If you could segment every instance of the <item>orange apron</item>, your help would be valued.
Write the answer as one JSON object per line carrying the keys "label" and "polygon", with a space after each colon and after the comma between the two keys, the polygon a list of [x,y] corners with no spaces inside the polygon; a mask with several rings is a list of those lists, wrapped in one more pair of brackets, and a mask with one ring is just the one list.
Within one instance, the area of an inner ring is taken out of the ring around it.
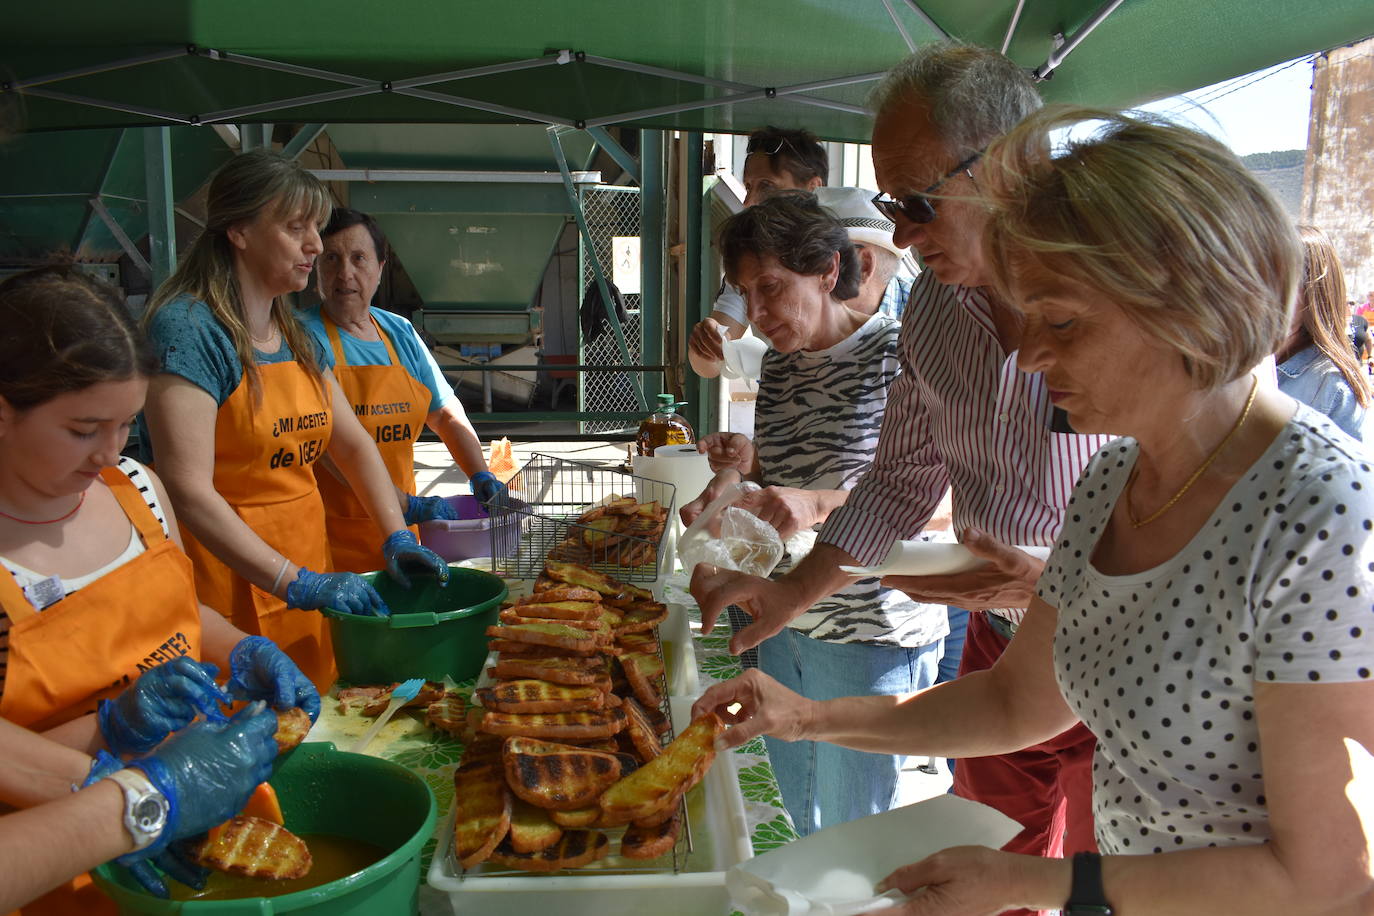
{"label": "orange apron", "polygon": [[[11,622],[8,667],[4,693],[0,700],[0,716],[39,732],[93,711],[99,700],[117,695],[144,670],[181,655],[201,658],[201,620],[189,560],[166,535],[131,480],[118,468],[108,467],[101,475],[147,548],[140,555],[38,613],[6,571],[0,570],[0,606]],[[25,916],[100,916],[117,912],[115,906],[84,874],[20,909]]]}
{"label": "orange apron", "polygon": [[[399,360],[392,342],[375,320],[371,319],[387,349],[390,365],[347,366],[337,325],[323,311],[321,316],[334,353],[336,375],[359,421],[374,439],[393,483],[408,493],[415,493],[413,445],[424,425],[431,397],[429,389],[414,378]],[[317,474],[320,492],[324,500],[329,544],[335,570],[362,573],[382,568],[381,545],[385,536],[349,486],[328,470]],[[417,526],[410,529],[418,535]]]}
{"label": "orange apron", "polygon": [[[260,365],[261,402],[255,406],[245,378],[220,408],[216,417],[214,487],[236,513],[263,541],[294,563],[320,573],[329,568],[323,508],[311,465],[323,454],[330,440],[332,418],[330,402],[296,361]],[[186,552],[194,564],[196,588],[201,601],[226,616],[240,630],[272,639],[294,661],[323,695],[337,676],[326,617],[316,611],[288,609],[283,601],[233,572],[184,526],[182,536]]]}

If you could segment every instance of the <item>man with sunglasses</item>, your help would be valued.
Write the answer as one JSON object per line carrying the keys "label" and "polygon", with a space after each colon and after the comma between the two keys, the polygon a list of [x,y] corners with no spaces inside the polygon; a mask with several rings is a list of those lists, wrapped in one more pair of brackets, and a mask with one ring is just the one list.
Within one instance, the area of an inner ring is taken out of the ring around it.
{"label": "man with sunglasses", "polygon": [[[1031,81],[1013,62],[992,51],[953,42],[924,46],[890,73],[874,95],[873,160],[881,194],[873,202],[895,222],[894,242],[915,249],[927,267],[912,288],[899,341],[902,373],[890,389],[874,462],[844,504],[830,516],[812,553],[786,576],[770,581],[699,565],[691,582],[708,630],[724,607],[738,604],[754,621],[732,637],[731,652],[742,652],[775,634],[814,603],[851,581],[840,565],[878,565],[896,540],[917,538],[948,488],[952,490],[954,528],[964,545],[988,564],[960,575],[886,578],[882,582],[917,599],[977,611],[970,616],[960,675],[991,667],[1011,640],[1044,564],[1009,544],[1050,546],[1061,528],[1069,496],[1081,470],[1108,437],[1076,435],[1058,422],[1042,378],[1016,369],[1019,323],[1015,310],[992,295],[981,240],[985,217],[976,200],[979,151],[1042,104]],[[955,793],[1000,809],[1026,827],[1005,849],[1043,856],[1093,849],[1090,769],[1094,738],[1081,725],[1045,743],[1015,754],[960,760],[955,770]]]}
{"label": "man with sunglasses", "polygon": [[[780,190],[801,190],[811,192],[824,185],[829,168],[828,155],[816,136],[808,131],[768,126],[752,132],[749,136],[742,180],[746,191],[744,205],[749,208]],[[723,356],[721,333],[725,331],[732,340],[741,338],[748,327],[744,302],[737,290],[723,280],[711,314],[695,326],[689,340],[689,361],[697,375],[709,378],[718,376]]]}

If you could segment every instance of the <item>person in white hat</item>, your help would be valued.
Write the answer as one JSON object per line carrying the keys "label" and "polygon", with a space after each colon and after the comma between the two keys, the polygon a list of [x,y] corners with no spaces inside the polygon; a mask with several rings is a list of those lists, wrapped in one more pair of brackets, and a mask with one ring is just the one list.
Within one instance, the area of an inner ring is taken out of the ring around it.
{"label": "person in white hat", "polygon": [[[876,192],[856,187],[822,187],[814,189],[817,199],[844,227],[860,259],[861,279],[858,296],[845,302],[849,308],[870,315],[879,312],[897,320],[901,318],[914,277],[902,274],[900,268],[906,249],[896,245],[891,235],[896,225],[871,204]],[[697,375],[710,378],[719,375],[722,358],[718,346],[708,352],[702,339],[714,333],[714,343],[724,328],[732,339],[739,339],[749,327],[743,299],[723,296],[715,301],[713,316],[725,316],[729,321],[704,320],[695,328],[689,351],[689,361]]]}

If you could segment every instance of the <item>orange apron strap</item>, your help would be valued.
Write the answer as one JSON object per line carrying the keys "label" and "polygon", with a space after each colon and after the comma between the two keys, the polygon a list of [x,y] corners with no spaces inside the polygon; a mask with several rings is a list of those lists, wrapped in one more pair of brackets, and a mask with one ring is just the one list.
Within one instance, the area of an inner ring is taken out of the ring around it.
{"label": "orange apron strap", "polygon": [[[336,366],[347,366],[338,327],[338,326],[321,308],[321,317],[333,350]],[[371,321],[386,349],[390,361],[390,365],[400,367],[402,366],[392,341],[373,315],[369,315]]]}
{"label": "orange apron strap", "polygon": [[166,539],[162,526],[153,513],[143,495],[130,478],[116,466],[102,468],[101,476],[123,510],[142,538],[145,547],[151,547]]}
{"label": "orange apron strap", "polygon": [[321,313],[322,321],[331,344],[336,366],[347,366],[338,328],[335,322],[328,315],[321,306]]}
{"label": "orange apron strap", "polygon": [[34,617],[39,613],[28,600],[19,586],[14,576],[7,567],[0,565],[0,606],[12,625],[26,619]]}

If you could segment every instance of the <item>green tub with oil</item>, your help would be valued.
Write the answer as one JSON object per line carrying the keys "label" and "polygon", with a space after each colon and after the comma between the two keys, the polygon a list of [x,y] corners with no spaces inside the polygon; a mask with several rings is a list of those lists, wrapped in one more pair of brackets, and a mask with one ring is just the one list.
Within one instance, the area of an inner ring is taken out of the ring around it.
{"label": "green tub with oil", "polygon": [[[367,916],[417,914],[421,849],[434,832],[437,814],[436,799],[423,779],[400,765],[374,757],[338,751],[329,743],[306,743],[282,757],[270,781],[279,798],[287,828],[310,842],[316,836],[342,839],[338,845],[351,851],[370,850],[381,857],[359,870],[312,888],[273,896],[247,896],[236,899],[163,899],[147,894],[125,870],[106,864],[93,871],[96,883],[114,900],[122,916],[161,916],[165,914],[192,914],[196,916],[270,916],[287,913],[315,916]],[[230,879],[251,894],[254,887],[271,887],[271,882]],[[317,860],[312,872],[329,864]]]}

